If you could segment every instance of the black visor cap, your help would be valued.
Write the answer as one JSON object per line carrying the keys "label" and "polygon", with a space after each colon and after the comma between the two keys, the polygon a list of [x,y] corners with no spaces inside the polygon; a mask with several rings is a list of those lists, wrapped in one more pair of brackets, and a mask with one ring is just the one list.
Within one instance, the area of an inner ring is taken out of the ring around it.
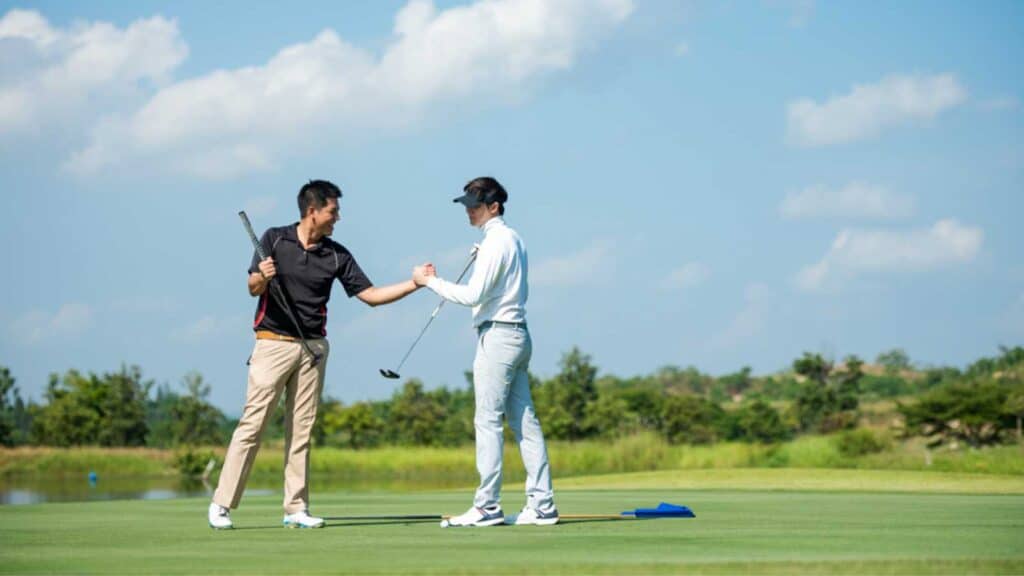
{"label": "black visor cap", "polygon": [[453,203],[460,203],[464,205],[468,208],[475,208],[484,203],[480,201],[474,193],[467,192],[463,195],[453,199]]}

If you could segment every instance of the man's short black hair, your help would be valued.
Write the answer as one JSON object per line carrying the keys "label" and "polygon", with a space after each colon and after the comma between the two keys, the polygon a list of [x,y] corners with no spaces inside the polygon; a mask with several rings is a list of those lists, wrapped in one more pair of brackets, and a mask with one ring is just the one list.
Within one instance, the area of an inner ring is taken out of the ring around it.
{"label": "man's short black hair", "polygon": [[489,205],[495,202],[499,203],[499,214],[504,215],[504,203],[508,200],[508,196],[507,192],[501,184],[493,177],[486,176],[476,178],[470,181],[464,186],[463,191],[468,194],[472,194],[484,204]]}
{"label": "man's short black hair", "polygon": [[300,218],[304,218],[309,208],[312,207],[318,210],[326,206],[328,199],[333,198],[341,199],[343,193],[336,185],[329,181],[325,180],[310,180],[307,184],[303,185],[299,192],[297,199],[300,212]]}

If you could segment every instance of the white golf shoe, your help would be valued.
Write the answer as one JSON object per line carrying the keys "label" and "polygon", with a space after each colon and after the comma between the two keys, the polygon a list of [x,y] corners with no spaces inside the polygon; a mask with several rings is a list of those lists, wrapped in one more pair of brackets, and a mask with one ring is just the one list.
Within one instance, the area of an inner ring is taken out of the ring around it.
{"label": "white golf shoe", "polygon": [[503,523],[505,518],[500,506],[495,506],[484,509],[474,506],[462,515],[452,517],[448,519],[448,526],[457,527],[482,527],[498,525]]}
{"label": "white golf shoe", "polygon": [[285,514],[283,521],[283,526],[290,528],[321,528],[325,525],[324,518],[313,517],[309,515],[307,510],[303,510],[293,514]]}
{"label": "white golf shoe", "polygon": [[520,513],[506,518],[505,523],[511,525],[534,525],[545,526],[557,524],[559,521],[559,517],[557,509],[553,508],[547,511],[542,511],[528,507],[524,507]]}
{"label": "white golf shoe", "polygon": [[215,503],[211,503],[208,510],[208,521],[211,528],[216,529],[229,529],[233,528],[233,525],[229,515],[230,513],[229,509],[222,507]]}

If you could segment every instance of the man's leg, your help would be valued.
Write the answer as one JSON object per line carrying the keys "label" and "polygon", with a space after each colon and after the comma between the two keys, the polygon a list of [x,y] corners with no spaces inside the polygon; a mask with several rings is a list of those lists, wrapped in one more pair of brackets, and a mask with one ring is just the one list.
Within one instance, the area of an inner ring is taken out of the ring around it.
{"label": "man's leg", "polygon": [[522,354],[521,338],[515,336],[516,331],[493,326],[482,331],[479,337],[476,355],[474,362],[475,426],[476,436],[477,466],[481,479],[473,504],[480,509],[499,505],[502,480],[503,433],[502,420],[506,407],[506,402],[515,372],[515,368]]}
{"label": "man's leg", "polygon": [[505,447],[505,439],[502,433],[502,418],[505,414],[505,403],[512,377],[512,364],[502,350],[500,330],[493,327],[482,330],[476,341],[476,356],[473,360],[473,395],[476,400],[476,411],[473,417],[473,425],[476,430],[476,469],[480,475],[480,484],[473,499],[473,505],[479,508],[493,507],[501,504],[502,480],[502,452]]}
{"label": "man's leg", "polygon": [[329,353],[329,346],[326,339],[308,341],[311,348],[322,356],[316,367],[312,366],[312,359],[304,352],[298,369],[286,389],[285,434],[285,464],[284,509],[286,514],[292,514],[309,509],[308,482],[312,428],[315,421]]}
{"label": "man's leg", "polygon": [[535,510],[546,511],[554,508],[552,483],[548,456],[540,422],[536,415],[529,386],[528,373],[528,365],[532,345],[528,335],[526,341],[524,360],[517,368],[510,390],[508,404],[508,420],[519,447],[526,474],[525,484],[528,507]]}
{"label": "man's leg", "polygon": [[237,508],[259,447],[261,436],[285,383],[296,369],[301,347],[293,343],[267,340],[257,340],[250,361],[246,404],[225,456],[224,464],[213,499],[214,504],[230,509]]}

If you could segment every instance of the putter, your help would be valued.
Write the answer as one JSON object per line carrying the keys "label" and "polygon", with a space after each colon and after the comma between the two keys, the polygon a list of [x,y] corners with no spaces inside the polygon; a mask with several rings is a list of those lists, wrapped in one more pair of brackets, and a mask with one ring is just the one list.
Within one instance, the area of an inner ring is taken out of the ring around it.
{"label": "putter", "polygon": [[[299,336],[302,345],[306,351],[312,358],[312,366],[316,367],[321,359],[321,355],[314,352],[309,345],[303,335],[301,327],[289,303],[284,287],[278,282],[273,281],[277,278],[271,278],[270,284],[270,288],[276,290],[276,295],[280,301],[284,304],[285,311],[295,328]],[[266,259],[266,255],[263,250],[248,218],[245,211],[240,211],[238,214],[253,244],[260,261]]]}
{"label": "putter", "polygon": [[[662,502],[656,508],[641,508],[625,511],[619,514],[559,514],[559,520],[603,520],[607,521],[622,520],[640,520],[666,518],[696,518],[690,507]],[[453,516],[441,515],[440,527],[445,528],[451,527],[450,521]]]}
{"label": "putter", "polygon": [[[426,324],[401,360],[395,370],[381,369],[379,371],[382,376],[389,379],[396,379],[400,378],[399,372],[407,359],[445,303],[447,301],[442,298],[431,314]],[[477,254],[479,247],[475,244],[463,270],[454,283],[458,284],[471,266]]]}

